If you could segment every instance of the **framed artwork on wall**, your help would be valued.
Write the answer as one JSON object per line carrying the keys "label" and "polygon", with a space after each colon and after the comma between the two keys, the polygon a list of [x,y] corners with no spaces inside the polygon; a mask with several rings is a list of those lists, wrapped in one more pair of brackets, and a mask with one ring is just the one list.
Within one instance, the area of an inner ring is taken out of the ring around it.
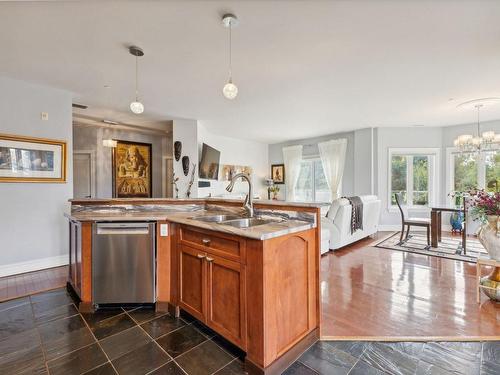
{"label": "framed artwork on wall", "polygon": [[62,183],[66,182],[66,142],[58,140],[12,135],[0,134],[0,182],[29,182],[52,183]]}
{"label": "framed artwork on wall", "polygon": [[271,165],[271,176],[274,184],[284,184],[285,178],[285,171],[284,164],[275,164]]}
{"label": "framed artwork on wall", "polygon": [[113,181],[113,197],[120,198],[148,198],[152,197],[152,169],[151,144],[126,141],[117,140],[117,145],[113,150],[112,159]]}

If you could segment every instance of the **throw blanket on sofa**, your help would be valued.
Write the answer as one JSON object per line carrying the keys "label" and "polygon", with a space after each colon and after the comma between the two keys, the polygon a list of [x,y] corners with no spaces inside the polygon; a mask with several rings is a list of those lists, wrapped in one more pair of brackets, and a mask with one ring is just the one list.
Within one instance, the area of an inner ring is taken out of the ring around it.
{"label": "throw blanket on sofa", "polygon": [[351,218],[351,234],[353,234],[356,230],[361,229],[362,231],[363,227],[363,203],[360,197],[358,196],[355,196],[351,197],[345,197],[350,203],[352,207]]}

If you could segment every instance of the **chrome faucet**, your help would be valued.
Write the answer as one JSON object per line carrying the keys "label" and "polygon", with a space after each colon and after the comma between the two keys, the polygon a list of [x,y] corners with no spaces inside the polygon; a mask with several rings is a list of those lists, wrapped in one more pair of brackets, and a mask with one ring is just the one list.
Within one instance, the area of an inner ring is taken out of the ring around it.
{"label": "chrome faucet", "polygon": [[252,183],[248,174],[244,173],[239,173],[235,175],[234,175],[231,180],[229,184],[226,188],[227,192],[232,192],[235,183],[237,179],[241,177],[243,179],[247,181],[249,187],[248,190],[248,194],[245,199],[243,206],[244,209],[248,217],[253,217],[254,213],[253,208],[253,200],[252,187]]}

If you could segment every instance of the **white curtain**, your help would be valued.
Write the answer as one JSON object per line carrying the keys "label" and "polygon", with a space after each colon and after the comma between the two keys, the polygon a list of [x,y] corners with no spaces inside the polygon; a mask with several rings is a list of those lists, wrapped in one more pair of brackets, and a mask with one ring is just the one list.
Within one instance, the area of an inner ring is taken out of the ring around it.
{"label": "white curtain", "polygon": [[332,200],[337,199],[341,194],[340,188],[344,170],[347,144],[347,139],[337,139],[319,143],[318,146],[324,172],[328,183],[331,190]]}
{"label": "white curtain", "polygon": [[291,201],[295,201],[295,187],[299,176],[301,163],[302,159],[302,145],[283,147],[283,154],[285,169],[286,200]]}

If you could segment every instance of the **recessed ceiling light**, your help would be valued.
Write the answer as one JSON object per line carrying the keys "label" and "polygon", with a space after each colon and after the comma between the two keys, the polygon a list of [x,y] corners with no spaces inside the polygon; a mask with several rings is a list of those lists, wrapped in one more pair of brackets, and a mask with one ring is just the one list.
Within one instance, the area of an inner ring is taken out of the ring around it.
{"label": "recessed ceiling light", "polygon": [[119,123],[111,120],[107,120],[106,119],[102,120],[102,122],[110,125],[119,125]]}

